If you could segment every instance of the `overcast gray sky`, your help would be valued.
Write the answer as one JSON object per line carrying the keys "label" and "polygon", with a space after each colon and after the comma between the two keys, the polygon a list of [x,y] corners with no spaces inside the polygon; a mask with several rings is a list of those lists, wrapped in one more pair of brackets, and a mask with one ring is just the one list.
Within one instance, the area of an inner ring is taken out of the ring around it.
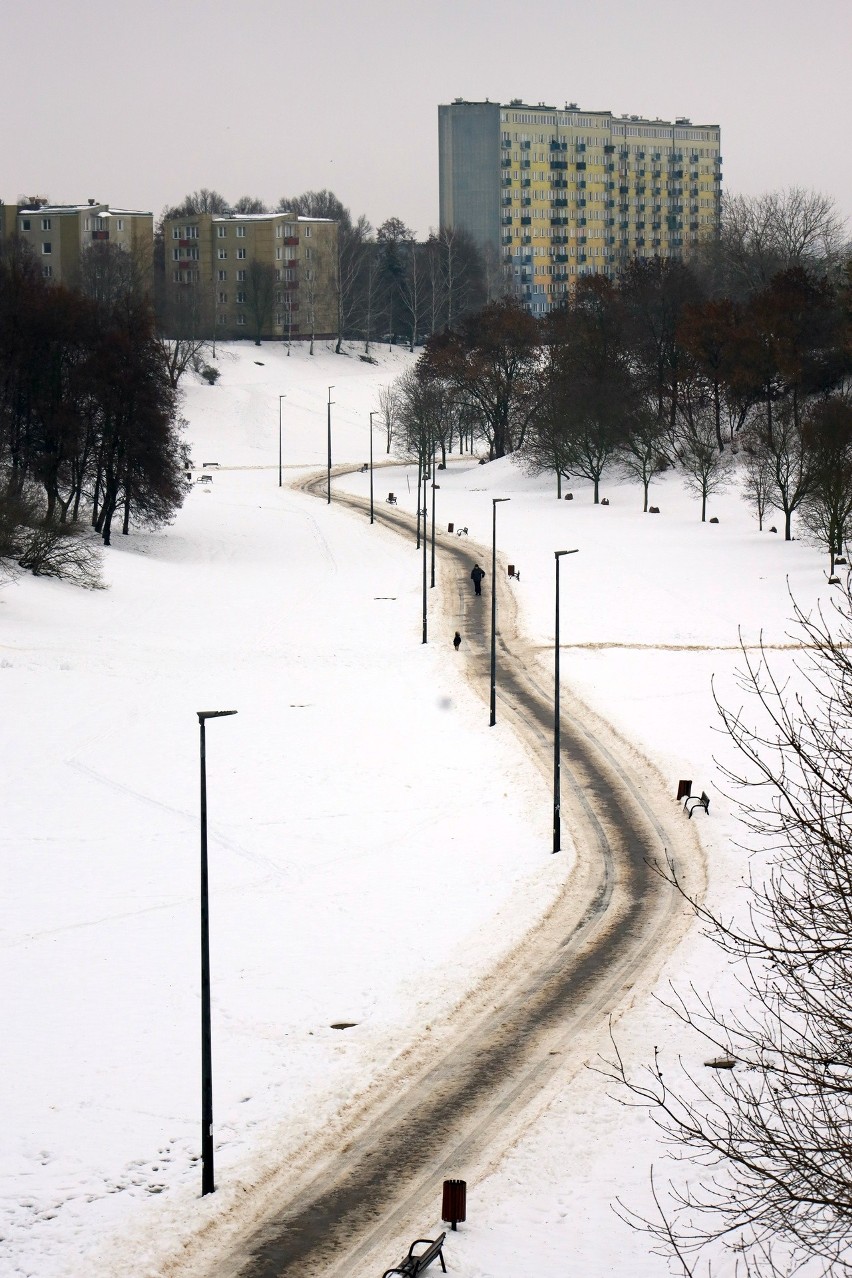
{"label": "overcast gray sky", "polygon": [[395,214],[422,236],[437,223],[437,104],[456,98],[580,103],[584,108],[721,124],[724,189],[749,195],[796,184],[831,194],[844,217],[852,215],[850,54],[852,50],[851,0],[661,0],[645,5],[638,0],[430,0],[296,0],[170,0],[42,1],[41,5],[4,4],[0,48],[0,197],[10,202],[23,194],[45,194],[55,201],[100,200],[156,213],[200,186],[216,187],[231,201],[246,193],[271,202],[309,188],[330,187],[355,214],[365,213],[375,226]]}

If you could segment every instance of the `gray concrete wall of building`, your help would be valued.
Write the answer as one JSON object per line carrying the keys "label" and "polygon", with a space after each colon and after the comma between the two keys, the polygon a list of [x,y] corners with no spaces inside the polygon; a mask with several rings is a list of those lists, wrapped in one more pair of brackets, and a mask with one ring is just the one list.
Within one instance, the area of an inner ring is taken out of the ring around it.
{"label": "gray concrete wall of building", "polygon": [[499,252],[500,240],[500,105],[496,103],[463,103],[439,105],[439,194],[441,227],[466,229],[483,251]]}

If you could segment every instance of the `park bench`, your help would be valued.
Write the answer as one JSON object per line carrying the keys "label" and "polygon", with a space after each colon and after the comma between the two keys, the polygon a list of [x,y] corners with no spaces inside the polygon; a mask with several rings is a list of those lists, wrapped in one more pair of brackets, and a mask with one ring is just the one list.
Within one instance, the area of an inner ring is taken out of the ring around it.
{"label": "park bench", "polygon": [[[443,1231],[435,1240],[419,1239],[412,1243],[407,1256],[396,1266],[385,1271],[382,1278],[387,1278],[391,1275],[401,1275],[412,1278],[422,1273],[436,1258],[440,1259],[442,1270],[446,1273],[446,1267],[443,1256],[442,1249],[446,1235]],[[426,1245],[426,1250],[415,1254],[414,1248]]]}
{"label": "park bench", "polygon": [[702,791],[700,796],[687,796],[684,803],[684,811],[687,812],[690,819],[697,808],[703,808],[706,814],[709,815],[709,804],[710,800],[706,792]]}
{"label": "park bench", "polygon": [[388,504],[397,504],[397,499],[394,493],[390,491],[386,500]]}
{"label": "park bench", "polygon": [[208,474],[204,474],[198,477],[198,482],[203,484],[206,483],[212,483],[213,476]]}

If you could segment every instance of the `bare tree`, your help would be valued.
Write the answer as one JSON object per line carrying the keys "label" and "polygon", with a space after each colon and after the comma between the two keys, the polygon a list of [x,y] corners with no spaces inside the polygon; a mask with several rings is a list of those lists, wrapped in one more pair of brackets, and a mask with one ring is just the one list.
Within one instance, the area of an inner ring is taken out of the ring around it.
{"label": "bare tree", "polygon": [[772,507],[772,498],[775,490],[774,469],[774,459],[765,439],[763,432],[757,429],[748,430],[742,439],[740,477],[742,490],[745,500],[754,510],[758,518],[759,531],[763,531],[763,522],[767,509]]}
{"label": "bare tree", "polygon": [[242,196],[234,203],[232,211],[237,214],[244,215],[249,215],[262,214],[270,212],[269,207],[260,198],[247,196]]}
{"label": "bare tree", "polygon": [[674,452],[687,489],[701,498],[701,521],[706,522],[707,499],[712,495],[724,490],[728,485],[733,465],[730,452],[720,453],[717,446],[715,413],[712,399],[702,387],[681,386]]}
{"label": "bare tree", "polygon": [[659,1249],[677,1258],[684,1274],[695,1274],[702,1255],[709,1273],[721,1250],[748,1275],[814,1274],[827,1278],[848,1278],[852,1248],[852,1200],[849,1175],[852,1143],[852,837],[852,596],[849,581],[829,609],[806,614],[793,603],[801,654],[794,683],[774,673],[763,649],[756,659],[743,647],[745,706],[731,711],[717,701],[723,727],[738,752],[738,763],[721,771],[735,795],[744,829],[745,851],[761,856],[748,884],[747,910],[725,920],[692,899],[691,903],[709,935],[739,979],[735,1010],[727,1010],[712,993],[675,993],[668,1006],[682,1023],[719,1051],[714,1063],[728,1065],[701,1079],[660,1050],[641,1072],[629,1071],[617,1050],[608,1074],[628,1089],[630,1104],[644,1104],[689,1168],[688,1178],[654,1195],[659,1214],[652,1220],[624,1213],[653,1236]]}
{"label": "bare tree", "polygon": [[248,266],[246,280],[246,304],[252,320],[255,344],[260,346],[262,334],[270,327],[275,301],[276,270],[272,264],[252,258]]}
{"label": "bare tree", "polygon": [[386,452],[389,456],[396,433],[399,418],[400,404],[400,397],[398,387],[394,382],[383,386],[379,390],[378,395],[379,407],[385,423],[386,437]]}
{"label": "bare tree", "polygon": [[816,266],[824,268],[837,262],[844,243],[845,224],[833,200],[825,195],[798,186],[752,198],[736,195],[724,197],[722,204],[721,251],[732,283],[739,291],[749,293],[768,284],[774,274],[796,267]]}

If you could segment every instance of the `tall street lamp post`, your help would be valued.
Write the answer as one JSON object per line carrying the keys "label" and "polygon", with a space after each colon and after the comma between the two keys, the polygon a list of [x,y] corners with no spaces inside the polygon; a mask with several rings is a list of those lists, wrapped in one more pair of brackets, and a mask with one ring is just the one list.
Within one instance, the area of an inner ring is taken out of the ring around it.
{"label": "tall street lamp post", "polygon": [[282,487],[282,402],[287,394],[280,394],[279,397],[279,480],[279,488]]}
{"label": "tall street lamp post", "polygon": [[331,504],[331,478],[332,456],[331,410],[332,405],[331,396],[331,390],[335,388],[329,385],[328,390],[327,423],[327,504]]}
{"label": "tall street lamp post", "polygon": [[490,726],[494,726],[496,722],[496,599],[497,595],[496,574],[496,504],[512,500],[508,498],[492,498],[493,507],[492,528],[492,571],[491,594],[492,598],[491,617],[491,653],[490,722]]}
{"label": "tall street lamp post", "polygon": [[431,520],[431,557],[430,584],[431,588],[435,588],[435,531],[436,499],[435,494],[439,487],[436,482],[436,445],[433,445],[432,464],[432,497]]}
{"label": "tall street lamp post", "polygon": [[200,730],[200,793],[201,815],[201,1024],[202,1072],[202,1197],[215,1191],[213,1143],[211,1014],[210,999],[209,915],[207,833],[206,758],[205,724],[207,719],[235,715],[237,710],[197,712]]}
{"label": "tall street lamp post", "polygon": [[374,488],[373,465],[373,416],[377,415],[375,409],[369,413],[370,419],[370,516],[370,523],[374,524]]}
{"label": "tall street lamp post", "polygon": [[[427,548],[428,544],[426,524],[427,512],[427,490],[428,474],[424,454],[422,497],[423,530],[422,543],[422,578],[423,614],[422,643],[427,643]],[[420,507],[420,491],[418,487],[418,507]],[[420,509],[418,509],[418,527],[420,519]]]}
{"label": "tall street lamp post", "polygon": [[560,604],[559,599],[560,575],[560,557],[579,552],[575,549],[555,551],[555,630],[554,649],[555,661],[554,704],[554,782],[553,805],[553,840],[552,853],[558,853],[561,849],[561,769],[560,692],[559,649]]}

